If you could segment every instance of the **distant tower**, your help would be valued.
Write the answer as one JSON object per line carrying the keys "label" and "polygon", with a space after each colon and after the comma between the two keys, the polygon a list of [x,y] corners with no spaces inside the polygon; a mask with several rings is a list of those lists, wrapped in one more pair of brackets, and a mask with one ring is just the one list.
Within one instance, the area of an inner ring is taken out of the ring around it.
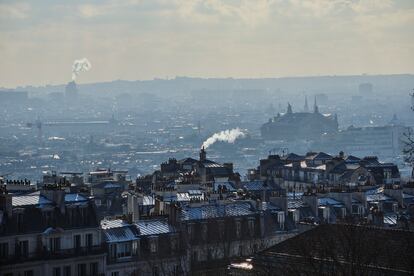
{"label": "distant tower", "polygon": [[305,96],[305,99],[304,112],[309,112],[309,110],[307,96]]}
{"label": "distant tower", "polygon": [[314,113],[319,113],[319,110],[317,104],[316,96],[315,95],[314,102]]}
{"label": "distant tower", "polygon": [[290,103],[288,103],[287,112],[287,114],[292,114],[293,113],[292,110],[292,105],[291,107]]}

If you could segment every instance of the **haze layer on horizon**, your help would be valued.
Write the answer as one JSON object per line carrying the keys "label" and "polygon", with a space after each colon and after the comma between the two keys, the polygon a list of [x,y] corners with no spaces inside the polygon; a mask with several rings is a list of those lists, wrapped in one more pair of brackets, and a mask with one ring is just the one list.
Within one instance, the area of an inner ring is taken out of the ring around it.
{"label": "haze layer on horizon", "polygon": [[69,1],[18,1],[0,0],[0,7],[0,87],[8,87],[65,83],[71,79],[72,62],[76,59],[87,57],[92,63],[91,71],[80,73],[77,81],[81,83],[107,81],[118,79],[132,80],[173,77],[178,76],[251,78],[320,75],[393,74],[414,73],[414,1],[408,0],[244,0],[181,0]]}

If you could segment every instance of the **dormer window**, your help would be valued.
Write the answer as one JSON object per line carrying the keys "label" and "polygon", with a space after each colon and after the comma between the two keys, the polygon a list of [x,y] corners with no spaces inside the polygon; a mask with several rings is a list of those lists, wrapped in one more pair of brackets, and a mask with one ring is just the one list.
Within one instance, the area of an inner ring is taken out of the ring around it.
{"label": "dormer window", "polygon": [[193,229],[194,227],[193,223],[189,223],[187,226],[187,230],[188,236],[190,240],[193,240],[194,233]]}
{"label": "dormer window", "polygon": [[208,231],[208,227],[207,223],[202,223],[201,228],[201,233],[203,241],[206,241],[207,239]]}
{"label": "dormer window", "polygon": [[178,239],[176,235],[172,235],[171,237],[170,235],[171,251],[174,252],[178,250]]}
{"label": "dormer window", "polygon": [[240,238],[241,236],[241,222],[239,218],[236,218],[235,221],[236,238]]}
{"label": "dormer window", "polygon": [[131,255],[131,243],[129,242],[123,242],[125,243],[121,243],[117,244],[117,257],[120,258],[130,257]]}
{"label": "dormer window", "polygon": [[61,238],[59,237],[54,237],[49,239],[49,248],[50,252],[58,252],[61,248]]}
{"label": "dormer window", "polygon": [[25,241],[19,241],[17,245],[16,252],[16,254],[17,256],[27,258],[29,254],[29,243],[26,239]]}
{"label": "dormer window", "polygon": [[219,220],[218,222],[219,238],[222,240],[225,236],[225,224],[224,220]]}
{"label": "dormer window", "polygon": [[250,236],[253,237],[255,233],[255,223],[254,218],[249,218],[248,221],[248,228]]}
{"label": "dormer window", "polygon": [[153,254],[157,253],[158,249],[158,241],[157,237],[154,237],[150,239],[150,253]]}

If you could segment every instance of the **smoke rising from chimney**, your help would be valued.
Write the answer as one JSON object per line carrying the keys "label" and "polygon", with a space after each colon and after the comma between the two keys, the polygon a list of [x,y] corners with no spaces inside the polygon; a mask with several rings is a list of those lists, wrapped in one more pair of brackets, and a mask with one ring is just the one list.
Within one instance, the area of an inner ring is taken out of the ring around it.
{"label": "smoke rising from chimney", "polygon": [[87,58],[83,58],[81,59],[75,60],[72,66],[72,80],[75,81],[80,72],[87,71],[91,69],[91,64]]}
{"label": "smoke rising from chimney", "polygon": [[219,141],[224,142],[230,143],[234,143],[238,138],[244,138],[246,134],[242,132],[240,128],[234,128],[236,129],[227,130],[216,133],[210,137],[205,141],[204,141],[202,146],[206,149],[210,146]]}

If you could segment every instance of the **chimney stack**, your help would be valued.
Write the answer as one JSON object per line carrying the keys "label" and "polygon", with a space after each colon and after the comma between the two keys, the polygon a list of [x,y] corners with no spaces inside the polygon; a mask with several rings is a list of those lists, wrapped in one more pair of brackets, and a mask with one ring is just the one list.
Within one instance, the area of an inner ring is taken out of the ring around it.
{"label": "chimney stack", "polygon": [[7,217],[11,217],[12,215],[12,195],[8,193],[5,185],[0,185],[0,211],[2,211]]}
{"label": "chimney stack", "polygon": [[206,152],[204,147],[204,145],[200,151],[200,162],[205,162],[206,160]]}

